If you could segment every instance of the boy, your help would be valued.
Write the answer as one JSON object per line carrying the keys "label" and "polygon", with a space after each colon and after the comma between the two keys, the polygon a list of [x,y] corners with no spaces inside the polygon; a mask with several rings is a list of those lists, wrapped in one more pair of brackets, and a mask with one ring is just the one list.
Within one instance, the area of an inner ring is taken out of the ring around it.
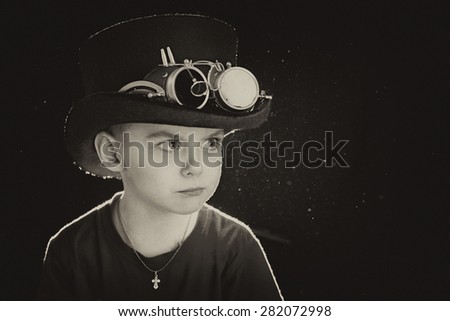
{"label": "boy", "polygon": [[[270,99],[258,86],[256,79],[248,70],[236,66],[237,38],[232,27],[220,21],[202,16],[186,15],[168,15],[139,18],[115,25],[94,35],[81,48],[80,61],[86,97],[73,107],[66,121],[66,140],[68,151],[82,169],[96,176],[121,178],[125,190],[62,228],[49,242],[45,256],[39,299],[95,300],[281,300],[282,296],[260,244],[249,228],[237,220],[206,204],[215,191],[220,179],[221,142],[226,134],[234,130],[258,127],[268,116]],[[182,63],[176,61],[175,57],[184,58]]]}

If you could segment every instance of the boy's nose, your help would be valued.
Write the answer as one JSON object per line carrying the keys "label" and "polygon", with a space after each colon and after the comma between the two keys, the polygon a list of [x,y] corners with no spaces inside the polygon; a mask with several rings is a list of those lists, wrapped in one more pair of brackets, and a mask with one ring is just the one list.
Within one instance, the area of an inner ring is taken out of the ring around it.
{"label": "boy's nose", "polygon": [[195,149],[191,149],[186,158],[185,165],[182,169],[182,174],[186,176],[199,175],[201,174],[203,169],[202,148],[193,148]]}

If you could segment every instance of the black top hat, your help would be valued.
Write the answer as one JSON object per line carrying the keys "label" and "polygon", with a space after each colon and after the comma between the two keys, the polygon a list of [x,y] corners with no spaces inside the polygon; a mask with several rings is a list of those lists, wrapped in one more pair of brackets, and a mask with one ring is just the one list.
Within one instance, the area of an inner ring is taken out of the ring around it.
{"label": "black top hat", "polygon": [[95,151],[94,140],[96,134],[114,124],[135,122],[169,124],[194,127],[221,128],[226,131],[259,127],[266,119],[270,108],[270,100],[261,100],[251,111],[240,113],[230,112],[218,107],[214,101],[209,101],[202,110],[160,100],[150,99],[146,96],[119,92],[122,87],[131,82],[142,79],[162,62],[160,49],[170,47],[178,60],[189,59],[193,61],[204,60],[226,62],[236,65],[238,41],[234,28],[220,20],[198,15],[159,15],[135,19],[116,24],[101,31],[90,37],[80,49],[80,65],[85,93],[85,97],[73,106],[66,119],[66,142],[68,151],[80,168],[95,176],[112,177],[117,176],[107,169],[102,167]]}

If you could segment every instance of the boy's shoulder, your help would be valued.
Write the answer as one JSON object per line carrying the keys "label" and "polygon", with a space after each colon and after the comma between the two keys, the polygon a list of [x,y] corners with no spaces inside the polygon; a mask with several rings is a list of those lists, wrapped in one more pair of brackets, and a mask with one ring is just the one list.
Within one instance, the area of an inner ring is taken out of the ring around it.
{"label": "boy's shoulder", "polygon": [[227,214],[213,206],[206,203],[201,210],[204,211],[205,220],[205,224],[203,226],[204,232],[207,234],[215,234],[219,237],[227,242],[230,241],[230,242],[237,239],[253,240],[258,241],[255,235],[249,226],[237,218],[228,214]]}
{"label": "boy's shoulder", "polygon": [[54,248],[62,248],[66,250],[79,248],[83,246],[83,244],[88,244],[97,236],[98,230],[98,226],[102,222],[98,219],[100,215],[109,211],[112,202],[117,195],[117,193],[114,197],[102,203],[63,226],[58,232],[51,237],[48,243],[46,253],[48,250],[50,245]]}

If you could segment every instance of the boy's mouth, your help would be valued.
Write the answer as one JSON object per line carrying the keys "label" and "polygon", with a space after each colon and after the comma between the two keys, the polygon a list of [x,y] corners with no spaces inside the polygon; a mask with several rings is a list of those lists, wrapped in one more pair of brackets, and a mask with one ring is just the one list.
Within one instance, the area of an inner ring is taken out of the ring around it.
{"label": "boy's mouth", "polygon": [[206,188],[198,187],[194,187],[196,188],[191,188],[180,191],[177,192],[179,193],[190,196],[197,196],[201,194],[205,189]]}

